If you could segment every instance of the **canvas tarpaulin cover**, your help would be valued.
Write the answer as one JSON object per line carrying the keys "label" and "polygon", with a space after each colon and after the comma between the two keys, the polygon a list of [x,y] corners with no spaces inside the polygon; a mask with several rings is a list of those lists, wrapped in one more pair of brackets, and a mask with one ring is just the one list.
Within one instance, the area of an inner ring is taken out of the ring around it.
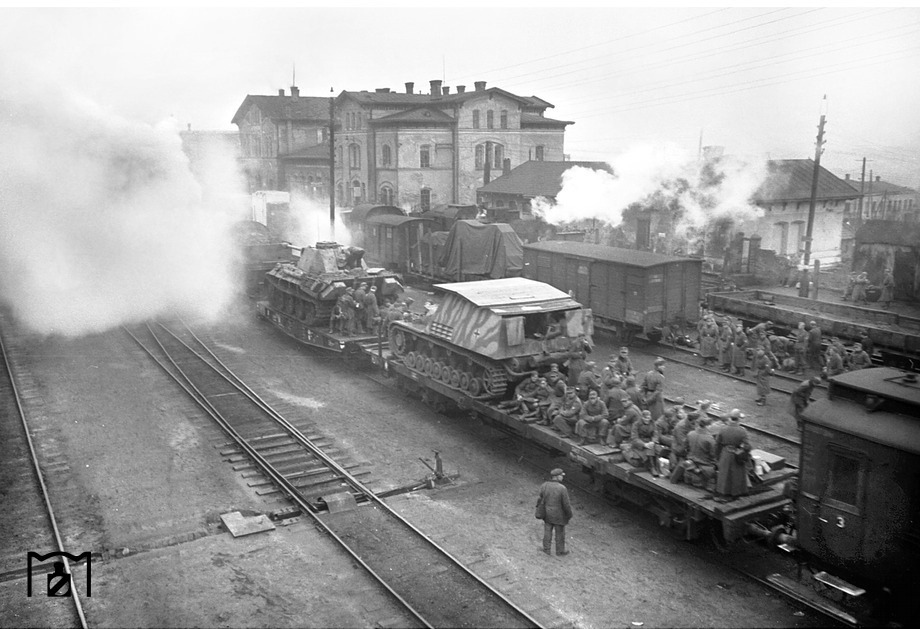
{"label": "canvas tarpaulin cover", "polygon": [[459,274],[485,276],[494,279],[520,275],[523,268],[523,244],[520,238],[507,223],[484,224],[476,220],[458,220],[453,226],[444,245],[439,263],[446,275],[453,276]]}

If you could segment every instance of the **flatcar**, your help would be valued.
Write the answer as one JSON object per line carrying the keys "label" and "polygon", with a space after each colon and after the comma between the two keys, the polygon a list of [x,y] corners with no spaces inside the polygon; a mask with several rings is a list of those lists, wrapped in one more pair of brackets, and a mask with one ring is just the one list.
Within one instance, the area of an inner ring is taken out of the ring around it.
{"label": "flatcar", "polygon": [[[795,545],[820,567],[826,567],[839,578],[824,576],[825,584],[851,595],[867,588],[890,597],[892,607],[902,606],[897,617],[903,618],[912,611],[914,620],[920,619],[916,597],[920,590],[920,406],[920,386],[916,374],[880,366],[830,377],[827,398],[811,403],[804,412],[800,477],[796,500]],[[838,579],[854,582],[850,588]]]}
{"label": "flatcar", "polygon": [[660,338],[662,326],[693,321],[698,318],[702,268],[702,260],[580,242],[544,241],[524,245],[524,277],[548,283],[571,294],[593,310],[596,326],[616,332],[628,343],[638,333],[655,340]]}

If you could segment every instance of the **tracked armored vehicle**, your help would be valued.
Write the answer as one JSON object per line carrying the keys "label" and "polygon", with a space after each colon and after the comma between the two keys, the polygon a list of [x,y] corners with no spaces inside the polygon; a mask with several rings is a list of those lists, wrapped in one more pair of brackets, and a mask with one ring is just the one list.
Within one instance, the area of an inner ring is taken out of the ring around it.
{"label": "tracked armored vehicle", "polygon": [[593,334],[593,321],[590,309],[585,309],[567,294],[549,285],[522,277],[436,285],[435,289],[443,296],[419,321],[396,320],[390,323],[388,330],[390,352],[412,370],[435,379],[476,399],[494,399],[502,397],[511,385],[527,376],[531,370],[583,354],[585,344]]}
{"label": "tracked armored vehicle", "polygon": [[319,242],[314,246],[304,248],[296,264],[286,263],[279,264],[267,274],[269,304],[273,309],[296,319],[305,326],[328,325],[331,313],[338,299],[349,287],[356,288],[362,283],[377,287],[378,299],[397,296],[403,289],[399,276],[384,269],[368,268],[363,258],[364,250],[356,247],[347,247],[334,242]]}

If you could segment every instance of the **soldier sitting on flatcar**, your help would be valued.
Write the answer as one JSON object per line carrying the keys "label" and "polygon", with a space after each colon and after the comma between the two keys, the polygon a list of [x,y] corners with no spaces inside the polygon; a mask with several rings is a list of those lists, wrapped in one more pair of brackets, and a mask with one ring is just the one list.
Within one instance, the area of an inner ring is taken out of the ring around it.
{"label": "soldier sitting on flatcar", "polygon": [[648,469],[653,476],[659,476],[661,472],[658,459],[661,448],[659,441],[659,435],[651,414],[648,410],[642,412],[641,419],[633,424],[630,439],[630,448],[625,454],[626,459],[635,467]]}
{"label": "soldier sitting on flatcar", "polygon": [[823,371],[824,377],[829,377],[841,374],[845,372],[843,360],[836,346],[831,345],[827,351],[826,365]]}
{"label": "soldier sitting on flatcar", "polygon": [[696,428],[697,422],[700,415],[696,410],[690,413],[683,413],[682,410],[679,416],[679,420],[673,429],[670,458],[670,466],[672,471],[671,478],[671,482],[680,482],[683,477],[683,469],[681,466],[686,459],[689,453],[689,433]]}
{"label": "soldier sitting on flatcar", "polygon": [[538,404],[537,393],[539,386],[539,374],[534,370],[528,378],[520,382],[515,388],[513,399],[499,404],[499,408],[507,409],[510,412],[520,412],[522,418],[533,417],[537,416]]}
{"label": "soldier sitting on flatcar", "polygon": [[549,410],[555,399],[553,388],[550,387],[545,377],[539,377],[538,384],[534,396],[536,399],[538,423],[545,425],[549,425]]}
{"label": "soldier sitting on flatcar", "polygon": [[678,482],[683,481],[690,485],[708,490],[714,489],[716,474],[715,441],[709,429],[710,419],[707,415],[701,415],[698,420],[697,427],[688,433],[688,456],[682,465],[672,473],[672,482]]}
{"label": "soldier sitting on flatcar", "polygon": [[600,374],[596,371],[596,362],[590,361],[585,364],[585,368],[581,372],[578,377],[576,386],[579,398],[586,401],[590,392],[595,391],[599,396],[602,388],[602,383]]}
{"label": "soldier sitting on flatcar", "polygon": [[587,401],[583,404],[578,421],[575,427],[575,433],[580,437],[579,446],[590,442],[594,442],[598,440],[605,441],[608,433],[609,423],[607,418],[608,410],[605,404],[599,397],[598,391],[593,389],[589,392]]}
{"label": "soldier sitting on flatcar", "polygon": [[859,370],[871,367],[872,363],[871,358],[867,352],[862,347],[861,343],[857,343],[853,345],[853,350],[850,356],[849,365],[851,370]]}
{"label": "soldier sitting on flatcar", "polygon": [[564,397],[552,416],[552,424],[554,429],[569,437],[575,434],[575,427],[578,421],[582,406],[581,402],[578,398],[574,387],[567,387],[565,391]]}
{"label": "soldier sitting on flatcar", "polygon": [[565,376],[559,369],[558,363],[552,363],[550,366],[550,370],[544,374],[548,384],[555,389],[559,381],[565,381]]}
{"label": "soldier sitting on flatcar", "polygon": [[631,436],[632,431],[632,427],[636,422],[641,421],[641,411],[625,392],[621,396],[620,403],[623,407],[623,413],[609,429],[606,444],[611,446],[620,447],[623,442],[628,442]]}

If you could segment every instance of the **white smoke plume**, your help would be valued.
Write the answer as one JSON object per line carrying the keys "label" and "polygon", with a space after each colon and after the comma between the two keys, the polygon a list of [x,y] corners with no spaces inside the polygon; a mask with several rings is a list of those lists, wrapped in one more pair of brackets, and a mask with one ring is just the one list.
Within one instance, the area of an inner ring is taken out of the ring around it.
{"label": "white smoke plume", "polygon": [[677,236],[682,236],[690,229],[704,229],[714,220],[732,218],[741,221],[759,217],[763,212],[751,203],[752,196],[766,176],[766,164],[759,160],[745,160],[728,156],[703,162],[697,156],[672,145],[654,146],[635,146],[609,162],[613,172],[574,166],[563,173],[561,189],[554,203],[542,197],[533,202],[533,211],[550,223],[558,224],[591,219],[600,220],[612,227],[621,225],[626,210],[633,204],[660,207],[676,204],[679,210],[674,228]]}
{"label": "white smoke plume", "polygon": [[[152,126],[120,118],[81,97],[45,88],[39,93],[0,93],[0,200],[0,299],[26,329],[42,334],[83,335],[169,313],[209,320],[221,312],[236,290],[232,264],[235,251],[229,228],[241,216],[218,200],[239,191],[239,182],[230,160],[216,159],[204,170],[208,183],[195,180],[182,149],[180,137],[172,125]],[[24,86],[35,78],[1,76],[0,85]],[[203,192],[208,187],[221,193],[208,195]]]}
{"label": "white smoke plume", "polygon": [[340,209],[336,207],[334,227],[334,234],[329,219],[329,204],[300,194],[292,193],[290,205],[292,217],[294,221],[293,232],[290,236],[292,245],[299,247],[311,246],[320,241],[334,241],[343,245],[352,245],[352,236],[343,222]]}

